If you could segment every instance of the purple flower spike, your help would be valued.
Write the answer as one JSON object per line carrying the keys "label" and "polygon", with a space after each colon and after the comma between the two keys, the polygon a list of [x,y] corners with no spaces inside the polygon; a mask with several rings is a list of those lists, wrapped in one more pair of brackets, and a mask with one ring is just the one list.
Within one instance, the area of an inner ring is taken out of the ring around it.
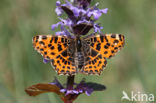
{"label": "purple flower spike", "polygon": [[66,96],[70,94],[74,94],[74,91],[73,93],[74,90],[67,90],[65,96],[66,94]]}
{"label": "purple flower spike", "polygon": [[[56,77],[55,78],[53,82],[47,84],[45,83],[41,83],[34,85],[31,86],[25,90],[30,96],[36,96],[42,93],[53,92],[59,95],[60,97],[64,102],[65,103],[73,103],[71,102],[67,102],[70,101],[74,101],[80,94],[84,93],[89,96],[90,96],[93,91],[102,91],[106,89],[107,88],[103,85],[95,83],[89,82],[88,83],[84,81],[84,79],[78,84],[74,83],[74,76],[69,76],[67,79],[67,85],[65,89],[59,81],[58,81]],[[76,85],[75,89],[74,86],[74,85]]]}
{"label": "purple flower spike", "polygon": [[55,11],[58,16],[61,16],[63,12],[63,11],[60,6],[61,6],[61,2],[59,1],[56,2],[57,9],[56,7]]}
{"label": "purple flower spike", "polygon": [[60,92],[64,93],[68,90],[65,89],[60,89]]}
{"label": "purple flower spike", "polygon": [[59,7],[58,6],[55,10],[56,14],[59,16],[61,16],[63,12],[61,8]]}
{"label": "purple flower spike", "polygon": [[68,27],[72,25],[72,21],[70,19],[64,20],[66,19],[58,18],[61,20],[62,24],[63,25],[68,26]]}
{"label": "purple flower spike", "polygon": [[54,81],[52,83],[48,83],[54,85],[55,85],[61,89],[63,89],[63,87],[59,81],[58,81],[56,77],[55,77]]}
{"label": "purple flower spike", "polygon": [[[86,35],[94,26],[94,32],[98,32],[101,33],[101,31],[102,27],[98,26],[95,22],[97,20],[103,15],[101,14],[106,14],[108,10],[108,8],[102,9],[100,9],[97,7],[99,3],[98,3],[94,6],[90,8],[89,9],[89,5],[91,1],[92,0],[74,0],[74,5],[70,2],[68,0],[64,0],[67,2],[65,4],[61,4],[61,2],[59,1],[56,2],[56,6],[57,6],[56,10],[55,10],[58,16],[61,16],[64,11],[68,16],[68,18],[66,19],[59,18],[60,20],[61,21],[56,24],[52,25],[52,31],[60,25],[61,25],[61,30],[63,31],[65,32],[65,35],[70,35],[70,33],[65,29],[63,30],[62,27],[64,28],[67,28],[66,27],[70,29],[69,31],[75,35]],[[62,36],[62,33],[59,33],[59,35],[61,34]],[[93,17],[93,18],[90,17],[94,16]]]}
{"label": "purple flower spike", "polygon": [[73,12],[75,17],[78,17],[79,15],[79,9],[75,8],[72,9]]}
{"label": "purple flower spike", "polygon": [[55,35],[59,36],[60,35],[65,35],[65,32],[63,31],[58,31],[58,33],[57,31]]}
{"label": "purple flower spike", "polygon": [[50,60],[44,58],[43,61],[45,64],[49,62]]}
{"label": "purple flower spike", "polygon": [[74,6],[71,4],[72,3],[67,0],[64,1],[66,1],[66,5],[69,6]]}
{"label": "purple flower spike", "polygon": [[61,2],[60,1],[56,1],[56,6],[61,6]]}
{"label": "purple flower spike", "polygon": [[107,14],[108,10],[108,8],[104,8],[106,9],[101,10],[102,13]]}
{"label": "purple flower spike", "polygon": [[65,93],[66,96],[72,94],[80,94],[84,92],[82,91],[78,91],[74,89],[69,90],[67,89],[60,89],[60,92]]}
{"label": "purple flower spike", "polygon": [[55,27],[56,29],[59,25],[63,25],[61,21],[57,23],[52,25],[51,27],[53,31],[54,29],[55,31]]}
{"label": "purple flower spike", "polygon": [[104,88],[106,87],[100,84],[93,83],[89,82],[91,83],[86,83],[84,79],[78,84],[73,83],[78,86],[74,87],[76,88],[69,88],[71,89],[67,88],[64,88],[59,81],[55,78],[54,82],[53,82],[49,84],[55,85],[60,88],[60,92],[65,93],[65,96],[70,95],[78,95],[84,93],[89,96],[90,96],[93,91],[98,91],[106,89]]}
{"label": "purple flower spike", "polygon": [[75,90],[74,90],[73,89],[73,93],[76,94],[83,93]]}
{"label": "purple flower spike", "polygon": [[86,95],[90,96],[93,91],[93,88],[91,88],[88,86],[87,85],[83,79],[80,83],[79,85],[78,83],[78,87],[77,85],[76,90],[80,93],[84,93],[82,92],[86,93]]}
{"label": "purple flower spike", "polygon": [[91,1],[92,0],[74,0],[77,2],[78,6],[84,8],[82,9],[86,9],[89,5]]}
{"label": "purple flower spike", "polygon": [[63,31],[64,29],[65,35],[70,36],[72,35],[68,32],[68,30],[64,28]]}
{"label": "purple flower spike", "polygon": [[93,16],[95,20],[98,20],[99,18],[102,14],[106,14],[108,10],[108,8],[102,9],[102,10],[95,8],[93,11],[92,9],[88,12],[87,16],[89,17]]}
{"label": "purple flower spike", "polygon": [[94,24],[94,32],[96,33],[97,32],[101,33],[101,29],[103,29],[103,27],[98,25],[99,24]]}
{"label": "purple flower spike", "polygon": [[87,96],[90,96],[93,91],[93,89],[92,88],[88,88],[85,92]]}

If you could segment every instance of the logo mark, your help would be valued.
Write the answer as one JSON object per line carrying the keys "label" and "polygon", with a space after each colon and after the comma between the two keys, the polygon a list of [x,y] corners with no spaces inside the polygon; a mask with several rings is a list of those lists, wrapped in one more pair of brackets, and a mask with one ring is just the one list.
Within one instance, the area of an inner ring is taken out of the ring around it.
{"label": "logo mark", "polygon": [[122,100],[135,101],[143,101],[141,102],[145,101],[143,102],[149,102],[154,101],[154,94],[150,94],[138,92],[131,91],[131,95],[129,95],[124,91],[122,91],[123,96],[122,96],[121,100],[124,101]]}
{"label": "logo mark", "polygon": [[123,94],[123,98],[122,96],[121,100],[126,99],[130,101],[130,98],[129,98],[127,93],[124,91],[122,91]]}

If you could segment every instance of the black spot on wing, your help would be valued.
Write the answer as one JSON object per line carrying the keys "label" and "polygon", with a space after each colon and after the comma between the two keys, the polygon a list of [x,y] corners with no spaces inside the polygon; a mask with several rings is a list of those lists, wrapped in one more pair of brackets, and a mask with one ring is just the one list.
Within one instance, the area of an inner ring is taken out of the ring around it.
{"label": "black spot on wing", "polygon": [[[99,71],[95,70],[93,71],[97,72]],[[93,67],[96,68],[96,67],[97,66]]]}
{"label": "black spot on wing", "polygon": [[98,54],[95,50],[91,50],[91,56],[94,57]]}
{"label": "black spot on wing", "polygon": [[108,49],[108,46],[106,45],[103,46],[105,47],[103,48]]}
{"label": "black spot on wing", "polygon": [[113,50],[110,52],[114,53],[114,50]]}
{"label": "black spot on wing", "polygon": [[64,42],[64,38],[61,38],[61,42]]}
{"label": "black spot on wing", "polygon": [[53,45],[49,44],[48,43],[48,47],[51,47]]}
{"label": "black spot on wing", "polygon": [[116,36],[117,35],[113,34],[112,33],[111,38],[116,38]]}
{"label": "black spot on wing", "polygon": [[68,67],[67,65],[67,69],[70,69],[69,65]]}
{"label": "black spot on wing", "polygon": [[104,36],[104,38],[106,41],[107,43],[108,41],[108,40],[106,36]]}
{"label": "black spot on wing", "polygon": [[107,54],[108,52],[109,51],[105,51],[104,54]]}
{"label": "black spot on wing", "polygon": [[42,36],[42,39],[45,40],[47,39],[47,36]]}
{"label": "black spot on wing", "polygon": [[94,60],[95,64],[97,61],[95,58]]}
{"label": "black spot on wing", "polygon": [[113,44],[114,42],[114,44],[120,42],[118,40],[114,40]]}
{"label": "black spot on wing", "polygon": [[65,61],[64,63],[66,66],[67,62],[67,61]]}
{"label": "black spot on wing", "polygon": [[117,47],[113,48],[116,50],[119,48]]}
{"label": "black spot on wing", "polygon": [[51,52],[51,55],[55,55],[55,53],[53,52]]}
{"label": "black spot on wing", "polygon": [[[86,57],[85,61],[89,61],[90,59],[90,57]],[[95,55],[95,54],[94,53],[94,55]]]}
{"label": "black spot on wing", "polygon": [[74,60],[70,57],[67,59],[70,61]]}
{"label": "black spot on wing", "polygon": [[57,61],[58,65],[60,62],[58,59]]}
{"label": "black spot on wing", "polygon": [[111,58],[113,56],[111,55],[108,57]]}
{"label": "black spot on wing", "polygon": [[70,65],[71,64],[68,60],[68,65]]}
{"label": "black spot on wing", "polygon": [[47,53],[48,52],[44,52],[45,56]]}
{"label": "black spot on wing", "polygon": [[43,51],[45,49],[41,48],[40,51]]}
{"label": "black spot on wing", "polygon": [[107,46],[110,46],[110,43],[106,43]]}
{"label": "black spot on wing", "polygon": [[92,48],[94,45],[94,43],[91,43]]}
{"label": "black spot on wing", "polygon": [[91,61],[90,61],[87,63],[91,64]]}
{"label": "black spot on wing", "polygon": [[65,42],[67,42],[67,39],[65,37]]}
{"label": "black spot on wing", "polygon": [[92,64],[95,64],[94,60],[93,59]]}
{"label": "black spot on wing", "polygon": [[104,64],[107,64],[107,61],[105,57],[103,58],[104,60]]}
{"label": "black spot on wing", "polygon": [[93,70],[90,70],[89,73],[92,74],[93,72]]}
{"label": "black spot on wing", "polygon": [[67,43],[62,44],[65,46],[63,47],[67,47]]}
{"label": "black spot on wing", "polygon": [[50,43],[52,43],[53,39],[53,37],[51,37]]}
{"label": "black spot on wing", "polygon": [[36,36],[36,39],[39,39],[39,36]]}
{"label": "black spot on wing", "polygon": [[99,65],[100,64],[103,62],[99,61]]}
{"label": "black spot on wing", "polygon": [[58,37],[53,38],[55,39],[54,42],[57,43],[58,39]]}
{"label": "black spot on wing", "polygon": [[54,48],[54,46],[51,46],[50,49],[53,50]]}
{"label": "black spot on wing", "polygon": [[58,45],[58,51],[61,51],[62,49],[62,47],[59,43]]}
{"label": "black spot on wing", "polygon": [[121,34],[119,34],[119,38],[121,42],[122,41]]}
{"label": "black spot on wing", "polygon": [[96,36],[95,38],[94,36],[94,42],[98,41],[97,40]]}
{"label": "black spot on wing", "polygon": [[61,69],[61,73],[64,73],[66,71],[62,70]]}
{"label": "black spot on wing", "polygon": [[55,58],[60,58],[62,56],[59,55]]}
{"label": "black spot on wing", "polygon": [[100,55],[97,56],[101,59],[102,59],[102,56]]}
{"label": "black spot on wing", "polygon": [[42,41],[41,41],[38,43],[44,45],[46,44]]}
{"label": "black spot on wing", "polygon": [[62,56],[67,57],[67,50],[66,50],[62,52]]}
{"label": "black spot on wing", "polygon": [[65,59],[62,58],[62,62],[65,62]]}
{"label": "black spot on wing", "polygon": [[100,36],[101,43],[102,41],[103,43],[104,37],[105,36]]}
{"label": "black spot on wing", "polygon": [[96,46],[96,50],[100,51],[101,47],[101,43],[98,43]]}

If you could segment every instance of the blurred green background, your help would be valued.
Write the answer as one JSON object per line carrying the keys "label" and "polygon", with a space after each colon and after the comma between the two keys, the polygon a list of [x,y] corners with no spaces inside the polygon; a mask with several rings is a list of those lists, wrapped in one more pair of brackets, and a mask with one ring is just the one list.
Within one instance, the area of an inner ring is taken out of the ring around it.
{"label": "blurred green background", "polygon": [[[121,102],[122,92],[123,90],[127,92],[130,96],[130,92],[133,91],[144,93],[149,93],[156,94],[156,80],[155,82],[156,74],[156,0],[93,0],[92,5],[97,1],[100,3],[99,8],[109,8],[108,14],[102,16],[98,22],[103,26],[104,26],[103,33],[120,33],[125,35],[126,41],[125,47],[119,52],[116,56],[109,60],[106,68],[100,76],[86,76],[79,73],[76,77],[76,82],[79,82],[84,76],[87,81],[92,81],[106,85],[107,89],[102,92],[95,92],[90,96],[83,94],[79,96],[75,103],[87,103],[85,102],[94,103],[131,103],[125,100]],[[27,95],[24,91],[25,88],[34,84],[41,83],[47,83],[51,82],[56,75],[63,84],[66,80],[66,76],[57,76],[55,72],[51,67],[50,63],[46,64],[43,63],[41,55],[34,50],[32,46],[32,36],[39,34],[55,34],[51,29],[51,25],[59,21],[56,15],[55,10],[55,4],[56,0],[0,0],[0,67],[0,103],[63,103],[58,96],[52,93],[42,94],[36,97],[31,97]]]}

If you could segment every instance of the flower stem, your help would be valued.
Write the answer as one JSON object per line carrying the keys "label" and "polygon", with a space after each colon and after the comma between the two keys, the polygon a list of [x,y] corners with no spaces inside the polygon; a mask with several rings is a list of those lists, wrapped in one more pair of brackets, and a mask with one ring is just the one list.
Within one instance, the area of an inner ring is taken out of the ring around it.
{"label": "flower stem", "polygon": [[[68,76],[67,79],[67,90],[73,90],[74,81],[74,77],[76,76]],[[74,97],[73,95],[72,99],[70,95],[69,94],[68,100],[63,103],[73,103]],[[77,96],[76,95],[76,97],[77,97]]]}
{"label": "flower stem", "polygon": [[68,90],[73,89],[74,81],[74,77],[76,76],[72,75],[74,76],[68,76],[67,79],[67,88]]}

